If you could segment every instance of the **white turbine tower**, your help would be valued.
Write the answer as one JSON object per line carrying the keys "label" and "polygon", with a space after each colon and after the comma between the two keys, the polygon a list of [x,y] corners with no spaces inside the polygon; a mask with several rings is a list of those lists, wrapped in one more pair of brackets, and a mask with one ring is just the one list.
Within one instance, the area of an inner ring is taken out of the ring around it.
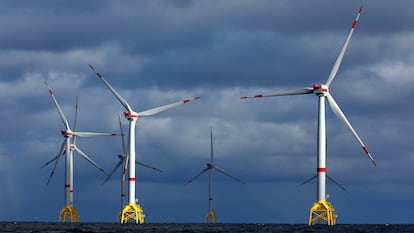
{"label": "white turbine tower", "polygon": [[212,193],[212,180],[213,172],[212,174],[213,169],[214,169],[223,174],[237,181],[242,183],[241,180],[231,175],[216,165],[215,166],[214,162],[213,143],[212,128],[210,128],[211,150],[210,163],[207,163],[207,167],[204,169],[194,177],[187,182],[186,185],[190,183],[203,174],[208,171],[209,171],[209,188],[208,190],[209,194],[208,199],[208,203],[209,209],[205,217],[205,218],[206,223],[213,222],[211,223],[216,223],[217,218],[215,212],[213,211],[212,204],[213,200]]}
{"label": "white turbine tower", "polygon": [[[102,185],[106,183],[111,177],[120,166],[121,168],[122,175],[121,178],[121,209],[124,207],[125,203],[124,199],[125,199],[126,194],[125,193],[125,180],[126,176],[127,156],[127,149],[125,145],[124,134],[120,117],[118,114],[118,118],[122,139],[122,146],[123,152],[122,154],[118,154],[119,161],[115,166],[111,172],[107,177],[102,184]],[[162,171],[154,167],[144,163],[137,161],[136,160],[136,164],[146,167],[159,172],[163,172]],[[118,216],[121,217],[121,215]]]}
{"label": "white turbine tower", "polygon": [[[129,179],[128,177],[129,185],[129,204],[124,207],[122,211],[121,218],[121,223],[126,223],[131,220],[135,220],[135,223],[144,223],[144,218],[145,216],[141,207],[136,203],[135,186],[135,162],[130,162],[135,160],[135,130],[136,122],[140,116],[141,117],[150,116],[169,109],[174,108],[179,106],[190,102],[192,100],[187,99],[174,103],[154,108],[144,111],[138,113],[134,111],[124,98],[108,83],[100,73],[95,70],[93,66],[89,64],[89,66],[94,72],[104,83],[113,94],[123,106],[127,110],[123,114],[130,123],[129,127],[128,144],[127,161],[129,172]],[[201,97],[195,97],[193,100],[199,99]]]}
{"label": "white turbine tower", "polygon": [[61,209],[59,219],[60,222],[79,222],[79,216],[76,210],[73,206],[73,151],[77,151],[79,155],[101,171],[106,174],[103,168],[102,168],[91,159],[82,151],[76,146],[76,137],[114,136],[117,134],[107,133],[79,132],[78,133],[76,127],[77,123],[77,97],[76,100],[76,107],[75,120],[74,127],[75,131],[72,131],[67,120],[54,95],[52,90],[48,84],[45,80],[45,84],[49,91],[49,93],[57,109],[65,128],[61,133],[64,138],[59,154],[42,166],[42,168],[55,161],[54,166],[47,182],[48,185],[55,172],[58,162],[65,153],[65,206]]}
{"label": "white turbine tower", "polygon": [[353,23],[350,31],[330,72],[325,84],[315,84],[311,87],[277,92],[272,94],[260,94],[252,97],[246,96],[241,97],[242,99],[251,98],[255,98],[290,95],[311,94],[315,94],[319,97],[318,116],[318,127],[317,150],[317,200],[310,210],[309,223],[307,224],[312,225],[319,221],[325,222],[329,225],[335,225],[337,217],[331,204],[326,201],[326,193],[325,189],[326,179],[326,138],[325,115],[325,98],[326,98],[331,108],[338,118],[342,121],[352,134],[374,165],[377,165],[368,150],[339,107],[332,96],[329,92],[329,87],[336,75],[354,30],[356,26],[362,11],[362,6],[361,6]]}

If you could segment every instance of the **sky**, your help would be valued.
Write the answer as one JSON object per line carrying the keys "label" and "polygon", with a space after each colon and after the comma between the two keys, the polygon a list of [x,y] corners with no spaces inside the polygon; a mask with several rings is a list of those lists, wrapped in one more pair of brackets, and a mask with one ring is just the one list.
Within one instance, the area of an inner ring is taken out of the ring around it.
{"label": "sky", "polygon": [[[159,173],[143,167],[136,167],[136,194],[148,222],[203,222],[208,206],[207,194],[208,176],[204,175],[189,185],[183,185],[205,167],[210,155],[210,126],[213,131],[215,164],[245,182],[241,184],[216,172],[213,185],[214,210],[220,223],[307,223],[310,208],[316,200],[316,181],[300,184],[316,174],[317,96],[310,95],[241,100],[240,96],[306,87],[325,81],[361,4],[364,8],[338,73],[330,88],[330,92],[379,165],[374,167],[356,141],[326,104],[328,174],[349,191],[344,191],[328,180],[327,192],[338,216],[337,223],[414,223],[414,181],[414,145],[409,137],[414,133],[413,111],[410,105],[414,97],[414,3],[410,0],[348,0],[294,0],[249,0],[93,1],[0,1],[0,8],[0,123],[1,127],[0,144],[0,221],[57,221],[59,212],[64,205],[64,163],[60,163],[51,183],[45,185],[53,166],[40,167],[58,154],[63,139],[60,133],[64,126],[44,84],[47,80],[70,123],[73,124],[76,95],[79,99],[78,131],[119,133],[118,113],[125,133],[129,122],[122,116],[123,108],[112,94],[88,67],[91,63],[137,112],[200,95],[200,100],[148,117],[139,118],[136,129],[136,146],[137,160],[162,169]],[[74,205],[79,213],[81,222],[114,222],[120,208],[120,170],[102,187],[105,175],[75,153],[74,162]],[[121,137],[78,138],[76,145],[108,172],[114,167],[122,150]]]}

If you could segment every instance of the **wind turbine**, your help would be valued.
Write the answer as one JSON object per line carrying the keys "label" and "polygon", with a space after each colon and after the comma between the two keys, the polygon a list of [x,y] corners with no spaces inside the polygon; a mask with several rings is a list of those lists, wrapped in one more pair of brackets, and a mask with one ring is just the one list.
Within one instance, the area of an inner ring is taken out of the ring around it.
{"label": "wind turbine", "polygon": [[79,216],[76,210],[73,206],[73,151],[76,151],[79,155],[101,171],[106,174],[103,168],[97,164],[82,151],[76,146],[76,137],[112,136],[116,136],[116,134],[108,133],[79,132],[77,130],[77,112],[78,108],[77,99],[76,97],[76,105],[75,120],[74,127],[75,131],[72,131],[67,120],[54,95],[52,90],[48,84],[46,80],[45,84],[49,91],[49,93],[57,109],[65,128],[61,133],[64,138],[64,140],[61,146],[60,151],[57,156],[56,156],[42,166],[42,168],[48,165],[53,162],[55,162],[47,183],[48,185],[55,172],[58,163],[64,154],[65,158],[65,206],[61,209],[59,219],[60,222],[79,222]]}
{"label": "wind turbine", "polygon": [[326,138],[325,115],[325,100],[326,98],[331,108],[336,115],[344,124],[361,146],[363,150],[376,167],[376,163],[367,148],[349,122],[329,92],[329,87],[337,73],[346,50],[363,8],[361,5],[354,21],[336,60],[329,74],[325,84],[315,84],[311,87],[277,92],[272,94],[259,94],[255,96],[243,96],[242,99],[251,98],[256,98],[291,95],[315,94],[319,97],[318,116],[318,129],[317,152],[317,200],[311,208],[309,218],[308,224],[312,225],[319,221],[325,222],[329,225],[335,225],[337,216],[330,202],[326,202],[326,193],[325,189],[326,181]]}
{"label": "wind turbine", "polygon": [[206,163],[207,167],[204,169],[194,177],[188,181],[185,185],[189,184],[203,174],[208,171],[209,173],[209,187],[208,191],[209,191],[208,203],[209,209],[205,217],[205,218],[206,223],[213,222],[211,223],[216,223],[217,218],[215,213],[213,210],[212,205],[213,201],[212,192],[212,173],[213,169],[214,169],[223,174],[237,181],[242,183],[241,180],[231,175],[225,171],[214,164],[213,145],[212,127],[210,129],[211,150],[210,163]]}
{"label": "wind turbine", "polygon": [[[123,208],[125,204],[124,200],[126,195],[125,192],[124,183],[125,185],[126,170],[127,156],[126,149],[127,149],[125,145],[124,134],[120,117],[118,114],[118,118],[122,139],[122,145],[123,153],[117,155],[119,159],[119,161],[108,176],[107,177],[102,184],[103,185],[106,183],[115,172],[122,164],[121,190],[121,208]],[[163,172],[162,171],[154,167],[144,163],[137,161],[136,160],[136,164],[140,165],[159,172]]]}
{"label": "wind turbine", "polygon": [[127,154],[126,163],[128,165],[129,173],[128,185],[129,187],[129,204],[124,207],[122,211],[121,218],[121,223],[126,223],[131,220],[135,220],[135,223],[144,223],[144,218],[145,216],[141,207],[136,203],[135,188],[135,163],[130,161],[135,161],[135,129],[136,123],[139,117],[150,116],[169,109],[174,108],[179,106],[190,102],[190,101],[199,99],[201,97],[195,97],[193,100],[187,99],[177,102],[159,107],[153,108],[145,111],[139,112],[135,112],[125,99],[108,83],[100,73],[95,70],[93,66],[89,64],[89,66],[93,71],[103,82],[118,100],[125,109],[124,115],[130,123],[129,127],[128,144],[128,150]]}

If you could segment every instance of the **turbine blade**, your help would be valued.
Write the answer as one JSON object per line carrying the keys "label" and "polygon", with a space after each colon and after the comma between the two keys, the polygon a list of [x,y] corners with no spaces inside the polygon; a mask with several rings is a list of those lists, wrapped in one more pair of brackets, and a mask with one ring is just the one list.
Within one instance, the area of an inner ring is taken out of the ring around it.
{"label": "turbine blade", "polygon": [[45,81],[45,84],[49,91],[50,96],[51,96],[54,103],[57,109],[63,123],[66,128],[66,130],[70,130],[69,124],[66,117],[65,116],[54,95],[52,90],[49,86],[47,81]]}
{"label": "turbine blade", "polygon": [[301,183],[300,185],[302,185],[306,184],[316,178],[317,178],[317,175],[315,175],[310,178]]}
{"label": "turbine blade", "polygon": [[52,159],[40,167],[41,168],[42,168],[48,165],[57,159],[64,154],[65,148],[65,139],[61,146],[60,150],[57,156],[56,156]]}
{"label": "turbine blade", "polygon": [[124,135],[122,126],[120,116],[118,113],[118,118],[120,129],[121,135],[122,145],[123,155],[127,154],[126,153],[125,140],[124,138],[126,136]]}
{"label": "turbine blade", "polygon": [[177,107],[184,104],[191,102],[191,101],[200,99],[200,97],[196,97],[192,99],[187,99],[177,102],[159,107],[150,109],[142,112],[138,113],[138,116],[148,116],[153,115],[166,110]]}
{"label": "turbine blade", "polygon": [[[120,180],[124,183],[126,179],[126,175],[127,169],[129,163],[129,150],[127,150],[128,152],[126,155],[125,159],[123,159],[122,175],[122,180]],[[128,146],[129,148],[129,144],[128,142]]]}
{"label": "turbine blade", "polygon": [[121,159],[113,169],[111,172],[103,182],[101,185],[103,186],[110,178],[118,168],[119,168],[123,161]]}
{"label": "turbine blade", "polygon": [[57,167],[57,163],[58,164],[61,157],[59,156],[56,161],[50,175],[49,176],[48,180],[46,184],[47,185],[49,184],[54,174]]}
{"label": "turbine blade", "polygon": [[101,167],[97,164],[91,159],[83,152],[78,148],[77,149],[76,145],[74,149],[86,160],[101,171],[105,174],[108,175],[102,167]]}
{"label": "turbine blade", "polygon": [[123,160],[122,169],[122,176],[121,180],[122,184],[125,183],[126,178],[127,166],[127,165],[129,161],[129,157],[127,154],[127,157]]}
{"label": "turbine blade", "polygon": [[136,160],[136,164],[140,165],[144,167],[146,167],[159,172],[161,172],[163,171],[156,168],[141,162],[137,161]]}
{"label": "turbine blade", "polygon": [[40,168],[44,168],[45,167],[60,157],[61,155],[60,154],[54,157],[49,161],[45,163],[45,164],[40,167]]}
{"label": "turbine blade", "polygon": [[375,167],[376,165],[376,163],[374,159],[369,152],[367,148],[362,141],[345,116],[337,104],[332,96],[328,93],[326,97],[331,108],[339,119],[343,122],[348,129],[361,146],[364,151],[372,162]]}
{"label": "turbine blade", "polygon": [[114,95],[118,100],[124,107],[127,111],[132,112],[133,112],[132,108],[130,106],[124,98],[108,83],[100,73],[96,71],[94,67],[90,64],[89,65],[89,66],[92,70],[104,83],[108,88]]}
{"label": "turbine blade", "polygon": [[[58,164],[60,160],[60,159],[65,152],[66,150],[67,149],[63,148],[63,152],[61,149],[59,156],[56,159],[56,161],[54,165],[50,175],[46,184],[47,185],[49,184],[56,170]],[[68,140],[67,138],[66,140]],[[64,144],[66,144],[65,142]]]}
{"label": "turbine blade", "polygon": [[210,167],[208,167],[204,169],[199,173],[191,179],[188,181],[187,182],[185,185],[187,185],[193,181],[204,173],[210,169],[212,168]]}
{"label": "turbine blade", "polygon": [[327,178],[330,180],[339,187],[346,192],[349,193],[347,189],[340,184],[340,183],[336,181],[331,177],[327,175]]}
{"label": "turbine blade", "polygon": [[233,176],[222,169],[216,166],[216,165],[212,165],[214,166],[212,167],[221,173],[241,183],[245,183],[243,182],[238,178],[234,176]]}
{"label": "turbine blade", "polygon": [[330,83],[332,82],[336,75],[338,71],[344,56],[344,55],[349,43],[355,28],[356,28],[357,24],[357,23],[362,12],[363,7],[361,5],[358,12],[356,17],[353,23],[350,31],[347,36],[335,62],[329,74],[325,85],[329,87]]}
{"label": "turbine blade", "polygon": [[305,88],[297,89],[281,91],[275,93],[269,94],[258,94],[254,96],[244,96],[240,97],[240,99],[257,98],[267,97],[278,96],[293,95],[310,94],[314,93],[313,90],[315,89],[309,87]]}
{"label": "turbine blade", "polygon": [[86,132],[73,132],[74,137],[75,136],[84,137],[88,137],[105,136],[119,136],[118,134],[112,133],[102,133]]}

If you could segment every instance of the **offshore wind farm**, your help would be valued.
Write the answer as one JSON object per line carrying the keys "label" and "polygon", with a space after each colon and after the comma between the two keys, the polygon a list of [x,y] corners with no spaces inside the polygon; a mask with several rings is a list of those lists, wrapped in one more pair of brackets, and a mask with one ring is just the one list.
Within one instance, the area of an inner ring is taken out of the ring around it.
{"label": "offshore wind farm", "polygon": [[[412,225],[411,207],[414,193],[411,183],[414,150],[409,136],[414,131],[413,112],[408,103],[414,98],[413,59],[414,46],[412,21],[414,5],[406,1],[333,0],[301,1],[189,1],[115,2],[111,1],[91,2],[76,1],[59,5],[53,2],[0,2],[3,15],[0,60],[1,130],[0,139],[0,225],[2,229],[35,229],[43,223],[51,229],[92,231],[107,230],[117,223],[115,230],[199,230],[224,231],[228,229],[274,231],[280,224],[290,230],[339,231],[354,224],[352,231],[381,230],[395,230],[398,224]],[[217,217],[215,224],[205,224],[206,212]],[[244,100],[241,95],[263,93]],[[213,169],[218,165],[231,177]],[[183,185],[193,175],[197,175],[190,185]],[[242,185],[229,177],[244,179]],[[214,170],[214,180],[205,175]]]}

